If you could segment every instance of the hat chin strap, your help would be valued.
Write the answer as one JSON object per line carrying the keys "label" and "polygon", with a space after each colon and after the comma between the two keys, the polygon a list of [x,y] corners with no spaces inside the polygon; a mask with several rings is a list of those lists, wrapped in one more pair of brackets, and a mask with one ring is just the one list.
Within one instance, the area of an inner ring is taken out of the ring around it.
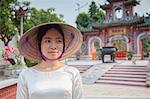
{"label": "hat chin strap", "polygon": [[40,55],[44,61],[48,61],[49,60],[54,61],[60,59],[64,53],[63,51],[60,56],[58,58],[54,59],[50,59],[45,56],[40,52]]}

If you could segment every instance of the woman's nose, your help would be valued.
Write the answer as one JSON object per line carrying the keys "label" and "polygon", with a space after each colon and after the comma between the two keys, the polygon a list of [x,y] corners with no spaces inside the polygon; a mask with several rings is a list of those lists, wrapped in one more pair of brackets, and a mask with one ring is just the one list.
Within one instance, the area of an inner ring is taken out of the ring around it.
{"label": "woman's nose", "polygon": [[51,47],[52,50],[56,50],[56,47]]}
{"label": "woman's nose", "polygon": [[52,42],[52,44],[50,46],[51,49],[55,50],[57,47],[55,42]]}

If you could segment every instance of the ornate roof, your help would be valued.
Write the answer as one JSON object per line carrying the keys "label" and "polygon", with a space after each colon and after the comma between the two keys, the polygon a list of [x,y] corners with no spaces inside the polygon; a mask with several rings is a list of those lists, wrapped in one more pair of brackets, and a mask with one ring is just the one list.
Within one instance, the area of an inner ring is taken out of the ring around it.
{"label": "ornate roof", "polygon": [[92,24],[90,24],[86,27],[83,27],[79,25],[78,24],[78,29],[83,33],[96,31],[98,30],[93,30],[92,28]]}
{"label": "ornate roof", "polygon": [[108,0],[106,1],[110,3],[114,2],[125,1],[123,0]]}
{"label": "ornate roof", "polygon": [[111,3],[114,2],[124,1],[124,5],[127,6],[131,5],[136,6],[136,4],[140,4],[140,1],[134,0],[108,0],[106,1],[110,3],[108,4],[105,3],[104,5],[100,5],[100,9],[101,8],[104,10],[112,8],[111,7]]}
{"label": "ornate roof", "polygon": [[149,26],[150,28],[150,16],[146,17],[135,17],[131,19],[125,20],[120,20],[114,21],[107,23],[106,22],[102,23],[98,23],[98,22],[90,24],[89,26],[85,28],[86,27],[81,27],[79,28],[82,33],[93,32],[94,31],[98,31],[98,29],[106,28],[115,26],[126,25],[131,25],[136,24],[136,25],[139,29],[141,27],[145,27]]}
{"label": "ornate roof", "polygon": [[111,8],[110,4],[103,4],[105,5],[100,5],[100,8],[104,9],[102,10],[110,9]]}
{"label": "ornate roof", "polygon": [[136,25],[138,26],[136,27],[143,27],[150,26],[150,16],[146,17],[144,17],[144,23]]}
{"label": "ornate roof", "polygon": [[129,5],[133,5],[136,6],[136,4],[140,4],[140,1],[134,0],[127,0],[123,3],[127,6]]}
{"label": "ornate roof", "polygon": [[118,20],[110,22],[105,22],[100,24],[98,23],[93,24],[92,27],[95,29],[105,28],[110,27],[124,25],[129,25],[136,24],[143,23],[144,19],[143,21],[143,17],[134,17],[130,19]]}

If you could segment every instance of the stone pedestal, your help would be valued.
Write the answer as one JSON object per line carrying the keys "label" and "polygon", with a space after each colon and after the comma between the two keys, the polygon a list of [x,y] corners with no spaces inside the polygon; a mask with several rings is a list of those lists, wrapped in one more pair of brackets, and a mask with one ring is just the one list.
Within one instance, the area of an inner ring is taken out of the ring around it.
{"label": "stone pedestal", "polygon": [[0,66],[0,75],[3,75],[4,73],[3,69],[4,71],[4,69],[5,68]]}
{"label": "stone pedestal", "polygon": [[4,70],[9,66],[7,65],[0,65],[0,75],[3,76],[4,74]]}
{"label": "stone pedestal", "polygon": [[10,66],[4,69],[4,76],[12,78],[13,77],[14,77],[15,72],[15,68],[11,66]]}
{"label": "stone pedestal", "polygon": [[8,76],[7,77],[12,75],[12,70],[14,69],[10,68],[6,68],[4,71],[4,76]]}

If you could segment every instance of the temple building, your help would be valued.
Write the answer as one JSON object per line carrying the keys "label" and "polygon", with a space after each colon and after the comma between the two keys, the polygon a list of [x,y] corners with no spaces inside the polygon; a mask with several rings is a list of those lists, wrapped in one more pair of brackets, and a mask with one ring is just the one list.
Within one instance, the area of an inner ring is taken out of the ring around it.
{"label": "temple building", "polygon": [[80,31],[83,32],[84,42],[81,49],[82,49],[82,53],[84,53],[84,55],[91,55],[92,47],[93,42],[97,50],[100,49],[105,46],[113,46],[117,47],[119,53],[120,52],[133,52],[135,57],[136,56],[140,58],[140,59],[144,59],[145,50],[144,47],[145,43],[150,44],[150,16],[147,12],[147,15],[140,16],[136,13],[134,11],[134,7],[139,4],[140,4],[140,2],[136,0],[107,0],[107,4],[101,5],[101,8],[106,12],[105,15],[105,19],[103,23],[96,23],[92,24],[92,28],[84,30],[84,29]]}

